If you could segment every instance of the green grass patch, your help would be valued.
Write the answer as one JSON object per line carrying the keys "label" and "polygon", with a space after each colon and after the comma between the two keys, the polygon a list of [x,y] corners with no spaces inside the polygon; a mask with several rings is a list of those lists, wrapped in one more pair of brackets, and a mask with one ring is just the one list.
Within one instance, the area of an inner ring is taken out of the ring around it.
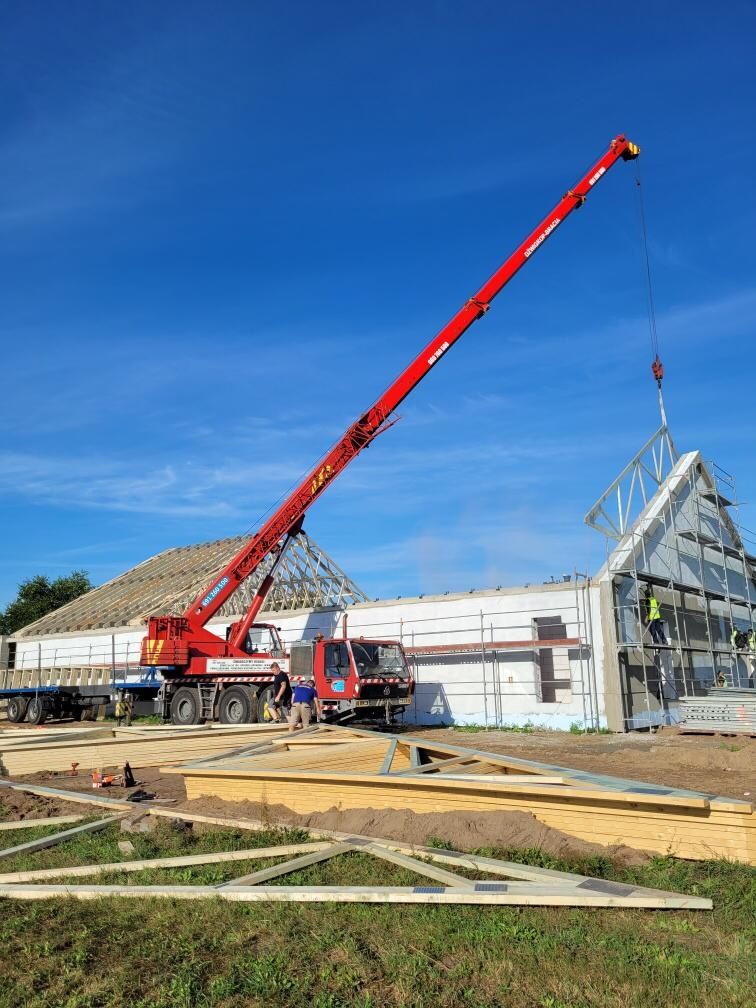
{"label": "green grass patch", "polygon": [[[15,830],[0,831],[0,851],[47,836],[73,829],[86,823],[105,816],[88,816],[78,822],[69,824],[53,823],[49,825],[42,825]],[[0,858],[0,871],[11,870],[2,867],[9,863],[11,859]]]}
{"label": "green grass patch", "polygon": [[452,727],[455,732],[464,733],[495,732],[495,731],[519,733],[531,734],[537,730],[552,730],[542,726],[538,726],[531,722],[527,722],[522,725],[511,723],[504,723],[500,725],[491,726],[474,724],[466,725],[456,725]]}
{"label": "green grass patch", "polygon": [[601,727],[597,728],[586,728],[580,721],[575,721],[570,724],[569,732],[572,734],[581,735],[592,735],[596,734],[605,735],[610,735],[615,733],[610,729]]}
{"label": "green grass patch", "polygon": [[[747,866],[722,862],[691,863],[661,857],[641,867],[619,868],[607,858],[558,859],[537,851],[485,849],[485,855],[712,897],[714,912],[347,904],[252,904],[122,899],[88,902],[65,899],[33,903],[7,901],[0,904],[0,938],[4,967],[0,1008],[356,1008],[641,1008],[688,1005],[698,1008],[750,1008],[754,1001],[753,977],[755,872]],[[195,835],[163,827],[153,834],[129,835],[136,853],[123,856],[115,844],[124,835],[111,829],[27,857],[23,868],[97,861],[114,861],[303,842],[302,830],[272,830],[260,833],[219,830]],[[419,876],[356,851],[278,879],[275,884],[417,884]],[[145,873],[118,873],[107,880],[135,884],[216,884],[272,863],[271,859]]]}

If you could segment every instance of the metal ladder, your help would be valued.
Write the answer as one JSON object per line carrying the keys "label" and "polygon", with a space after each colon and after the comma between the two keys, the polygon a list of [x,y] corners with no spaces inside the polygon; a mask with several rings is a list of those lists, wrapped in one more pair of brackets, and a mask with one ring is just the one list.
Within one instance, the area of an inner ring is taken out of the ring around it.
{"label": "metal ladder", "polygon": [[214,712],[215,701],[218,693],[218,683],[200,683],[198,687],[200,703],[200,720],[212,720]]}

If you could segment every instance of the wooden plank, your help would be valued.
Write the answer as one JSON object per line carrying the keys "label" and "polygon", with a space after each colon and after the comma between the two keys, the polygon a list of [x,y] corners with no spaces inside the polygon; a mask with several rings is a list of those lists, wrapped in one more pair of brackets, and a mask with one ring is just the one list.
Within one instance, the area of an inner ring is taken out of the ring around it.
{"label": "wooden plank", "polygon": [[260,735],[280,734],[286,731],[285,726],[233,726],[228,730],[171,731],[150,735],[139,733],[128,737],[49,742],[42,746],[30,745],[7,747],[2,751],[2,765],[7,775],[24,774],[40,771],[59,771],[69,769],[73,761],[77,762],[82,770],[120,765],[127,760],[133,768],[163,764],[188,762],[193,759],[206,758],[214,752],[223,753],[233,746],[236,739],[249,745],[261,740]]}
{"label": "wooden plank", "polygon": [[295,871],[332,858],[338,855],[354,849],[351,844],[345,843],[331,844],[324,848],[283,863],[243,876],[218,888],[225,888],[229,886],[254,886],[259,882],[263,882]]}
{"label": "wooden plank", "polygon": [[24,853],[29,853],[56,845],[84,834],[102,830],[119,820],[120,816],[112,816],[104,819],[81,825],[65,831],[36,839],[13,847],[0,850],[0,859]]}
{"label": "wooden plank", "polygon": [[61,868],[41,869],[0,874],[0,884],[28,882],[49,879],[77,877],[90,877],[113,872],[134,872],[147,869],[181,867],[238,861],[261,859],[332,847],[331,841],[284,845],[265,848],[256,848],[238,851],[207,853],[192,855],[167,857]]}
{"label": "wooden plank", "polygon": [[[442,777],[446,780],[468,783],[474,786],[481,782],[481,776],[483,783],[513,785],[523,785],[526,791],[534,781],[533,775],[500,774],[491,774],[479,775],[459,773],[444,773]],[[568,784],[562,776],[539,776],[537,780],[539,785],[559,785],[564,786]]]}
{"label": "wooden plank", "polygon": [[[467,763],[476,762],[477,757],[469,755],[467,756],[450,758],[425,764],[420,763],[418,754],[418,762],[413,762],[410,769],[396,772],[393,776],[409,776],[429,773],[442,770],[449,767],[463,765]],[[418,747],[414,746],[410,750],[415,753],[419,753]]]}
{"label": "wooden plank", "polygon": [[[264,766],[239,770],[221,764],[212,770],[193,769],[181,773],[187,780],[202,776],[248,780],[264,779],[270,783],[287,780],[305,783],[305,790],[314,783],[355,786],[361,784],[371,785],[386,792],[407,788],[411,790],[423,788],[456,790],[463,794],[473,790],[505,793],[509,783],[489,782],[487,776],[474,776],[464,790],[457,782],[446,778],[443,774],[434,775],[401,773],[385,775],[296,769],[275,769]],[[693,809],[709,809],[709,800],[705,795],[683,796],[664,794],[626,793],[597,789],[583,789],[571,786],[541,785],[536,775],[530,777],[525,788],[521,782],[516,785],[516,791],[538,796],[593,801],[619,806],[626,805],[664,807],[676,806]]]}
{"label": "wooden plank", "polygon": [[275,743],[275,739],[258,742],[253,745],[240,747],[240,748],[223,752],[210,757],[204,757],[200,759],[183,764],[188,767],[210,767],[217,762],[250,755],[254,755],[274,751]]}
{"label": "wooden plank", "polygon": [[391,765],[395,755],[397,747],[397,741],[394,737],[390,742],[383,762],[379,771],[380,774],[389,774],[390,772]]}
{"label": "wooden plank", "polygon": [[108,897],[188,899],[193,900],[213,898],[237,902],[341,902],[417,904],[524,905],[538,906],[615,907],[712,910],[712,901],[700,897],[662,893],[652,896],[644,892],[627,896],[614,895],[608,892],[585,892],[511,883],[496,884],[478,883],[476,889],[433,887],[328,887],[246,886],[226,887],[196,886],[0,885],[0,897],[28,900],[40,900],[65,896],[81,899],[96,899]]}
{"label": "wooden plank", "polygon": [[80,821],[84,818],[84,815],[63,815],[37,819],[27,819],[16,821],[0,822],[0,831],[8,831],[50,825],[59,825],[73,823]]}
{"label": "wooden plank", "polygon": [[106,797],[102,795],[64,790],[40,785],[34,785],[16,781],[0,780],[0,788],[6,788],[32,794],[55,798],[69,802],[106,806],[113,809],[128,810],[134,810],[144,806],[148,803],[134,803]]}
{"label": "wooden plank", "polygon": [[474,886],[474,882],[464,877],[426,863],[376,843],[372,843],[353,848],[377,857],[426,877],[436,880],[445,886],[468,888]]}

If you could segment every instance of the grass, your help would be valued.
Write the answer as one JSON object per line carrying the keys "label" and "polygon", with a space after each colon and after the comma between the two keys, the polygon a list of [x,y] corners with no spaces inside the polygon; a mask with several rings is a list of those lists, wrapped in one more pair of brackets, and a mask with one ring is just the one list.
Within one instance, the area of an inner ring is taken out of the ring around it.
{"label": "grass", "polygon": [[[714,898],[713,913],[506,907],[246,904],[120,899],[89,903],[63,899],[36,903],[4,902],[0,910],[0,945],[4,970],[0,991],[0,1008],[348,1008],[643,1008],[684,1005],[706,1008],[744,1008],[755,1000],[749,966],[754,952],[754,871],[746,866],[721,862],[692,863],[659,858],[642,867],[618,868],[607,858],[559,860],[536,851],[486,849],[479,853]],[[301,842],[307,838],[300,830],[177,832],[163,825],[155,833],[130,835],[136,853],[123,855],[116,844],[123,835],[113,828],[35,854],[0,861],[1,871],[151,857]],[[281,884],[414,884],[418,877],[400,868],[355,852],[277,880]],[[262,864],[254,861],[121,875],[129,883],[168,881],[189,884],[218,884]],[[449,847],[443,837],[431,837],[434,847]]]}
{"label": "grass", "polygon": [[537,726],[531,722],[527,722],[522,725],[511,723],[505,723],[495,726],[490,726],[473,724],[465,725],[457,725],[453,726],[454,732],[469,733],[474,733],[490,731],[496,731],[522,733],[529,734],[534,733],[538,727],[541,730],[550,730],[550,729]]}
{"label": "grass", "polygon": [[584,735],[593,734],[610,735],[615,734],[611,729],[602,727],[596,728],[586,728],[580,721],[575,721],[570,724],[569,733],[576,735]]}

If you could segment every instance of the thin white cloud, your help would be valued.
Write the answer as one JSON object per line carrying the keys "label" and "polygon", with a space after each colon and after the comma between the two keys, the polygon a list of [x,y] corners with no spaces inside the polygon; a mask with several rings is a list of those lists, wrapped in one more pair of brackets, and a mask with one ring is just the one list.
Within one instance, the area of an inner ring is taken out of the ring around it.
{"label": "thin white cloud", "polygon": [[211,465],[190,463],[151,465],[147,462],[126,463],[103,458],[53,458],[39,455],[0,453],[0,496],[21,498],[35,503],[67,508],[85,508],[161,515],[169,517],[233,518],[247,521],[251,513],[267,505],[270,496],[295,474],[294,468],[272,462],[266,465],[242,466],[232,463]]}

